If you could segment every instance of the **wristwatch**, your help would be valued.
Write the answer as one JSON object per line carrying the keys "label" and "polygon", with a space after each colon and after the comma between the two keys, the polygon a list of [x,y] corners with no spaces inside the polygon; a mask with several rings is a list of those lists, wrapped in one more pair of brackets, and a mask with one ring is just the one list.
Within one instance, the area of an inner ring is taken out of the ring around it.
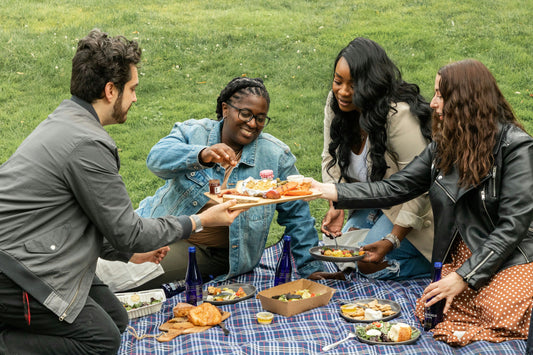
{"label": "wristwatch", "polygon": [[387,240],[393,244],[393,249],[395,249],[399,248],[400,244],[400,241],[397,236],[391,233],[388,233],[383,239],[383,240]]}
{"label": "wristwatch", "polygon": [[190,217],[194,220],[196,227],[194,231],[194,233],[197,233],[203,230],[203,226],[202,226],[200,217],[197,215],[193,215]]}

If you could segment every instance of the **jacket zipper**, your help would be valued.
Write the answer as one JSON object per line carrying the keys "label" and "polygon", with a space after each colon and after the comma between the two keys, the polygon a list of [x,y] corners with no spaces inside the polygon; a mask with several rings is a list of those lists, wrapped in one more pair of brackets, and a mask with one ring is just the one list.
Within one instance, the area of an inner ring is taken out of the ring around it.
{"label": "jacket zipper", "polygon": [[485,212],[488,217],[491,224],[493,228],[496,228],[494,223],[487,209],[486,204],[486,194],[485,187],[487,186],[484,186],[480,193],[481,195],[482,204]]}
{"label": "jacket zipper", "polygon": [[434,182],[440,187],[451,200],[455,203],[456,203],[456,201],[448,192],[438,181]]}
{"label": "jacket zipper", "polygon": [[458,232],[457,228],[454,233],[451,241],[442,260],[442,263],[444,263],[444,259],[445,261],[447,257],[450,250],[454,243],[454,241],[458,233]]}
{"label": "jacket zipper", "polygon": [[468,281],[473,274],[491,257],[494,253],[494,251],[491,251],[484,259],[481,263],[480,263],[469,273],[465,276],[465,281],[468,282]]}
{"label": "jacket zipper", "polygon": [[496,177],[497,167],[495,166],[493,166],[492,183],[492,197],[496,198]]}
{"label": "jacket zipper", "polygon": [[526,261],[526,263],[530,263],[531,262],[524,251],[522,249],[519,245],[517,248],[523,256]]}
{"label": "jacket zipper", "polygon": [[83,277],[79,280],[75,295],[63,313],[59,318],[59,321],[63,321],[66,317],[69,310],[73,304],[77,297],[79,292],[81,283],[83,279]]}

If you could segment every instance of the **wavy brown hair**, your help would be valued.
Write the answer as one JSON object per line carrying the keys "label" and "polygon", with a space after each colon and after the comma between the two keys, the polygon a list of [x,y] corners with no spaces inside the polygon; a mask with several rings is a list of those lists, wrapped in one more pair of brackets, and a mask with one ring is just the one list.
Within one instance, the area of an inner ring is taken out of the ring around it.
{"label": "wavy brown hair", "polygon": [[436,162],[436,167],[446,174],[455,166],[459,172],[459,186],[476,186],[488,173],[493,164],[493,149],[495,145],[499,128],[498,123],[511,123],[523,128],[516,118],[511,107],[504,97],[499,88],[494,77],[484,64],[476,60],[469,59],[452,63],[441,68],[438,72],[440,79],[439,90],[444,103],[443,110],[443,117],[441,121],[434,113],[433,126],[433,138],[437,145],[438,158]]}

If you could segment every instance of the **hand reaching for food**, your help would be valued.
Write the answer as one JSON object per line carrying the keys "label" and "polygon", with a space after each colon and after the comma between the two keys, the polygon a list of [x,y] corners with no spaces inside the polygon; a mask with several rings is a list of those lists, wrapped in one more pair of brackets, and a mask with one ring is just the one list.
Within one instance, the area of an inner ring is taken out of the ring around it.
{"label": "hand reaching for food", "polygon": [[200,162],[204,164],[215,163],[219,163],[222,165],[227,165],[236,166],[237,162],[237,157],[234,150],[224,143],[218,143],[204,149],[199,153]]}
{"label": "hand reaching for food", "polygon": [[334,209],[332,205],[331,205],[322,222],[321,230],[326,236],[330,238],[334,238],[342,235],[342,228],[344,221],[344,210],[338,210]]}

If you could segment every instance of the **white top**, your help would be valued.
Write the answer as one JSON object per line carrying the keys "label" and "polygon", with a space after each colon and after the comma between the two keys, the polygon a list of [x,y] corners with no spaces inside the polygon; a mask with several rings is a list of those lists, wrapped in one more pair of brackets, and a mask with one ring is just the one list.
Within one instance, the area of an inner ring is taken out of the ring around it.
{"label": "white top", "polygon": [[367,138],[364,145],[363,150],[360,154],[356,154],[351,151],[350,158],[350,162],[347,173],[350,178],[363,182],[367,181],[368,173],[367,161],[367,157],[369,146],[369,139]]}

